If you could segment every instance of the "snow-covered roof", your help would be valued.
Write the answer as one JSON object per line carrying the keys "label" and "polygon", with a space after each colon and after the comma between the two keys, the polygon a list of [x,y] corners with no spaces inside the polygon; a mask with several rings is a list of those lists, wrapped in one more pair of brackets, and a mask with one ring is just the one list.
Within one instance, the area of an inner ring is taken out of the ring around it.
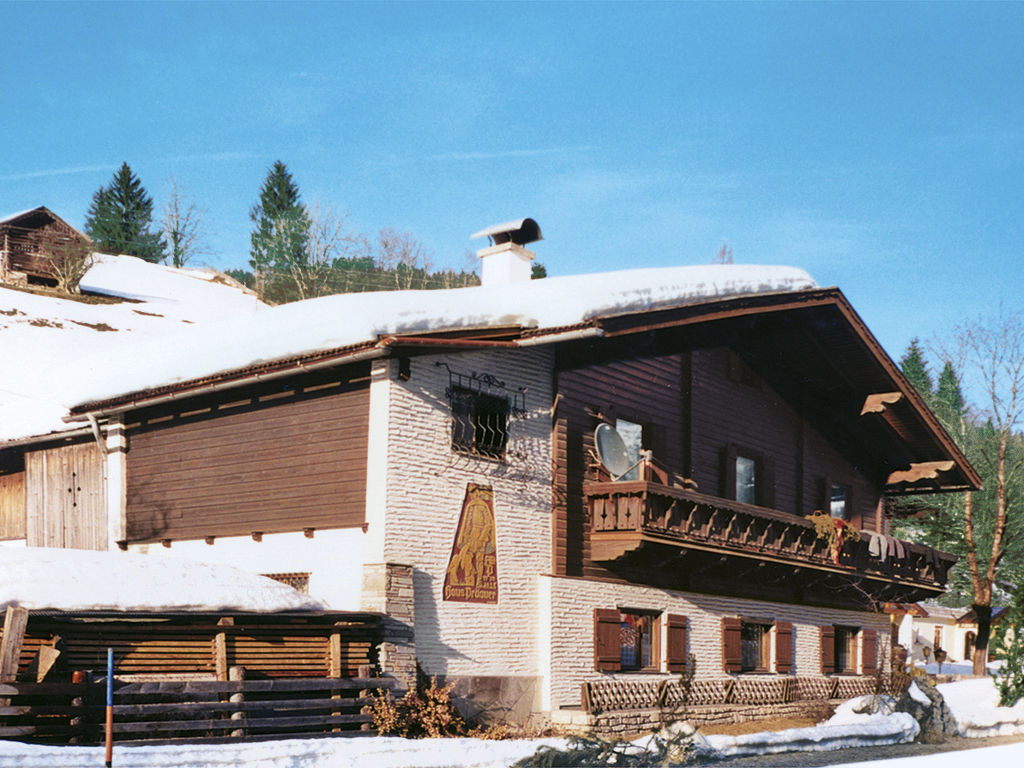
{"label": "snow-covered roof", "polygon": [[82,382],[115,381],[123,372],[142,366],[162,353],[162,339],[173,337],[179,329],[195,326],[208,327],[227,315],[245,320],[269,308],[246,291],[218,281],[214,272],[205,270],[181,270],[150,264],[131,256],[100,256],[84,280],[90,290],[138,299],[134,302],[88,303],[0,287],[0,403],[0,442],[70,429],[62,418],[81,397]]}
{"label": "snow-covered roof", "polygon": [[0,609],[15,604],[33,610],[80,611],[177,611],[208,612],[229,610],[263,612],[325,609],[323,604],[285,584],[229,566],[172,558],[162,558],[132,553],[22,547],[4,547],[0,559]]}
{"label": "snow-covered roof", "polygon": [[[115,307],[61,306],[59,310],[34,307],[30,315],[21,303],[23,294],[0,299],[0,346],[13,324],[26,339],[19,354],[10,358],[24,360],[39,388],[26,388],[20,377],[0,372],[0,396],[5,389],[17,399],[33,399],[38,392],[50,405],[48,430],[68,407],[181,383],[280,360],[375,341],[382,335],[449,331],[466,328],[518,326],[538,330],[572,327],[596,318],[756,294],[792,292],[816,288],[813,279],[802,269],[774,266],[708,265],[622,271],[545,279],[512,284],[429,291],[400,291],[334,295],[252,312],[224,312],[191,325],[160,323],[140,332],[146,312],[169,313],[171,304],[123,305]],[[42,433],[28,423],[12,430],[0,409],[0,439]],[[84,333],[88,323],[101,323],[133,333]],[[59,333],[53,333],[53,324],[65,318]],[[33,330],[46,332],[29,341]],[[12,309],[25,315],[9,315]]]}

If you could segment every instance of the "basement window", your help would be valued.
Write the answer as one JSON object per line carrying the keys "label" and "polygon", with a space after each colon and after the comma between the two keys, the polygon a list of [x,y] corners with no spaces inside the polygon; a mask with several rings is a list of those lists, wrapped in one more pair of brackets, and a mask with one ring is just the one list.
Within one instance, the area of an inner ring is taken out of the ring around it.
{"label": "basement window", "polygon": [[460,387],[452,387],[449,391],[452,414],[452,450],[498,459],[504,458],[509,436],[509,426],[510,404],[506,397],[472,390]]}

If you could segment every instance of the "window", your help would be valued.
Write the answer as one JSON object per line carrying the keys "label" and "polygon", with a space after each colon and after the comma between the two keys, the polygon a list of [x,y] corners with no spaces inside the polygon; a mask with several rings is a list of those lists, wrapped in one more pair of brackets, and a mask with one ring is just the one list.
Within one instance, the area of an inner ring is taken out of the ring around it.
{"label": "window", "polygon": [[743,456],[736,456],[735,463],[735,500],[752,505],[757,503],[756,460]]}
{"label": "window", "polygon": [[856,673],[857,658],[856,649],[856,644],[858,629],[853,627],[837,626],[834,629],[834,648],[835,672],[842,674],[849,674]]}
{"label": "window", "polygon": [[450,392],[450,399],[452,411],[452,446],[454,450],[500,459],[504,457],[509,435],[509,402],[505,397],[477,392],[459,387],[453,387]]}
{"label": "window", "polygon": [[848,519],[848,488],[844,485],[830,483],[829,498],[829,509],[831,517],[845,520]]}
{"label": "window", "polygon": [[789,622],[753,618],[723,617],[722,622],[723,653],[724,671],[731,673],[756,672],[775,672],[787,675],[793,673],[793,625]]}
{"label": "window", "polygon": [[620,612],[620,621],[619,643],[620,649],[620,669],[625,671],[651,668],[655,662],[653,654],[653,642],[656,623],[654,615],[646,613]]}
{"label": "window", "polygon": [[594,632],[595,668],[600,671],[652,671],[663,670],[673,672],[683,671],[687,662],[687,620],[685,616],[647,610],[617,609],[594,609]]}
{"label": "window", "polygon": [[[630,464],[636,464],[639,460],[641,451],[643,447],[643,436],[644,430],[641,424],[632,422],[621,418],[616,420],[616,430],[622,438],[626,446]],[[635,466],[618,479],[623,480],[639,480],[640,466]]]}
{"label": "window", "polygon": [[727,443],[723,451],[724,460],[720,487],[723,498],[733,499],[742,503],[770,507],[774,504],[773,462],[772,458],[750,448]]}

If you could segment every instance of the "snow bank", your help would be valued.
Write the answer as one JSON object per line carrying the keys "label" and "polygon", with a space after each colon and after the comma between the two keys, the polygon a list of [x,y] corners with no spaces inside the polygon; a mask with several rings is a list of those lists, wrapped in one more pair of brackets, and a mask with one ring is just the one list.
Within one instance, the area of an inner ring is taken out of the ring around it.
{"label": "snow bank", "polygon": [[[159,746],[114,747],[113,764],[119,768],[213,768],[245,766],[249,768],[415,768],[503,768],[534,753],[541,745],[564,746],[565,742],[557,739],[501,741],[486,741],[468,738],[411,740],[388,737],[356,738],[297,739],[236,744],[182,744]],[[103,747],[49,747],[0,742],[0,768],[79,768],[104,765]]]}
{"label": "snow bank", "polygon": [[989,678],[974,679],[937,685],[936,689],[941,693],[955,718],[961,735],[970,738],[1024,734],[1024,700],[1019,701],[1014,707],[998,707],[999,694],[994,681]]}
{"label": "snow bank", "polygon": [[835,723],[831,721],[812,727],[788,729],[776,732],[764,732],[734,736],[724,735],[708,735],[707,741],[721,757],[731,757],[777,753],[793,751],[830,751],[850,747],[872,746],[912,742],[919,732],[919,726],[912,716],[906,713],[869,715]]}
{"label": "snow bank", "polygon": [[100,610],[133,611],[219,611],[228,610],[264,612],[323,609],[325,605],[282,583],[228,566],[127,553],[25,547],[4,549],[0,561],[0,608],[19,604],[31,610],[47,609],[69,611]]}

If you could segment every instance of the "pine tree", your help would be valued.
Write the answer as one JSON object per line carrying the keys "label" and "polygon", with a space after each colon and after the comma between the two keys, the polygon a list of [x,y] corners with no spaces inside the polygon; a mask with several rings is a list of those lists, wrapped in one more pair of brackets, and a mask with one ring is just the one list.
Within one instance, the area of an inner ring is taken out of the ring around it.
{"label": "pine tree", "polygon": [[966,405],[960,385],[960,378],[950,361],[946,361],[939,376],[934,397],[934,410],[949,432],[955,435],[963,431],[962,422],[966,415]]}
{"label": "pine tree", "polygon": [[160,262],[164,257],[164,246],[159,233],[150,232],[153,212],[153,201],[125,161],[116,173],[110,185],[99,189],[94,193],[85,222],[85,232],[90,236],[99,252],[114,254],[127,254],[139,257],[151,262]]}
{"label": "pine tree", "polygon": [[305,207],[301,202],[298,187],[284,163],[278,160],[271,167],[261,188],[258,202],[250,211],[250,218],[254,225],[251,240],[250,264],[256,275],[258,292],[262,293],[269,279],[276,275],[290,274],[295,268],[306,264],[309,258],[308,245],[310,230],[310,220]]}
{"label": "pine tree", "polygon": [[903,373],[926,402],[930,403],[934,394],[932,380],[920,347],[919,339],[915,337],[911,341],[900,361],[900,366]]}

